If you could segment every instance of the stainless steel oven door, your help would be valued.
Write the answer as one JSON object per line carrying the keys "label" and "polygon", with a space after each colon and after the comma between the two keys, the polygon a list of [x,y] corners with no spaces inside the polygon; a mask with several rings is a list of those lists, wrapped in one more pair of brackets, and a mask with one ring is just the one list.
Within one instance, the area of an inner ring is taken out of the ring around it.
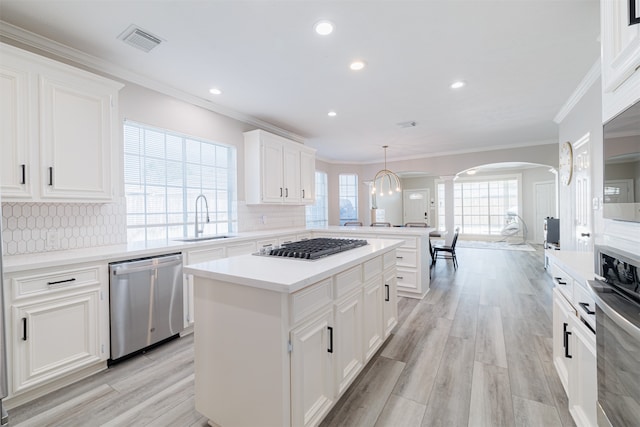
{"label": "stainless steel oven door", "polygon": [[640,419],[640,305],[630,301],[613,292],[607,285],[601,282],[590,282],[596,302],[597,379],[598,393],[598,426],[637,426]]}

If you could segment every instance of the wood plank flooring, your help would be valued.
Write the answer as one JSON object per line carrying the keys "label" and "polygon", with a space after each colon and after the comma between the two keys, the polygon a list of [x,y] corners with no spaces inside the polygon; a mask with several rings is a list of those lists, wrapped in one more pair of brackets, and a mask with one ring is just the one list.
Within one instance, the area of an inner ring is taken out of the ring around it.
{"label": "wood plank flooring", "polygon": [[[399,324],[390,338],[323,421],[322,427],[473,426],[574,426],[567,408],[567,399],[553,365],[551,355],[552,282],[543,270],[542,249],[538,247],[536,252],[459,248],[458,255],[460,266],[456,272],[449,261],[439,260],[432,274],[431,289],[424,300],[399,298]],[[106,371],[10,411],[11,425],[15,427],[39,426],[207,426],[207,420],[195,411],[193,392],[193,336],[187,336],[112,367]]]}

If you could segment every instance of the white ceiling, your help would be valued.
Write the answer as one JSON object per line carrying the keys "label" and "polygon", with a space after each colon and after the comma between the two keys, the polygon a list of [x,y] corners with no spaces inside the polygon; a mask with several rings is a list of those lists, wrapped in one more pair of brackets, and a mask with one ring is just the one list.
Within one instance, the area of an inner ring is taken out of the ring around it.
{"label": "white ceiling", "polygon": [[[557,142],[556,115],[599,56],[599,0],[353,1],[230,1],[2,0],[0,6],[1,20],[100,58],[108,63],[159,83],[156,87],[175,89],[212,102],[212,109],[236,111],[299,135],[325,159],[346,162],[380,162],[383,156],[382,145],[389,145],[388,160]],[[132,23],[166,40],[148,54],[127,45],[117,38]],[[332,20],[336,30],[325,38],[314,33],[313,26],[320,19]],[[353,59],[365,59],[368,67],[357,73],[347,67]],[[455,91],[448,87],[456,79],[464,79],[468,86]],[[415,120],[416,127],[400,129],[397,123]],[[207,93],[215,85],[224,92],[216,97]],[[336,110],[337,117],[327,117],[328,110]]]}

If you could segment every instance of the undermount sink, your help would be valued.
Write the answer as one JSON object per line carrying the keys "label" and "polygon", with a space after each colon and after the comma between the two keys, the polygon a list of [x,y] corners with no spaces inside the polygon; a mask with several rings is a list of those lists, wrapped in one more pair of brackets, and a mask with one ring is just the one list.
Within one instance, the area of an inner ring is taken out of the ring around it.
{"label": "undermount sink", "polygon": [[223,239],[231,237],[232,236],[222,235],[217,235],[215,236],[204,236],[185,238],[177,239],[173,239],[174,241],[187,242],[193,242],[211,240]]}

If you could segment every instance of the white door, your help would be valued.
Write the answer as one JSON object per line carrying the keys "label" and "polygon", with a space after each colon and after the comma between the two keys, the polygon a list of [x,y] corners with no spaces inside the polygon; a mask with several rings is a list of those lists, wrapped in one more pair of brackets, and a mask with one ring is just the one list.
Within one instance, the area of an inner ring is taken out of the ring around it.
{"label": "white door", "polygon": [[416,189],[414,190],[403,190],[403,211],[404,223],[411,222],[425,222],[432,225],[433,221],[429,218],[428,213],[430,194],[430,189]]}
{"label": "white door", "polygon": [[590,134],[587,134],[575,143],[573,149],[574,154],[575,204],[574,234],[576,251],[593,251],[592,222],[591,193],[591,169],[590,146]]}
{"label": "white door", "polygon": [[554,181],[549,181],[547,182],[539,182],[534,184],[535,198],[535,209],[534,234],[533,239],[534,243],[542,244],[544,241],[544,219],[548,217],[556,217],[556,185]]}

